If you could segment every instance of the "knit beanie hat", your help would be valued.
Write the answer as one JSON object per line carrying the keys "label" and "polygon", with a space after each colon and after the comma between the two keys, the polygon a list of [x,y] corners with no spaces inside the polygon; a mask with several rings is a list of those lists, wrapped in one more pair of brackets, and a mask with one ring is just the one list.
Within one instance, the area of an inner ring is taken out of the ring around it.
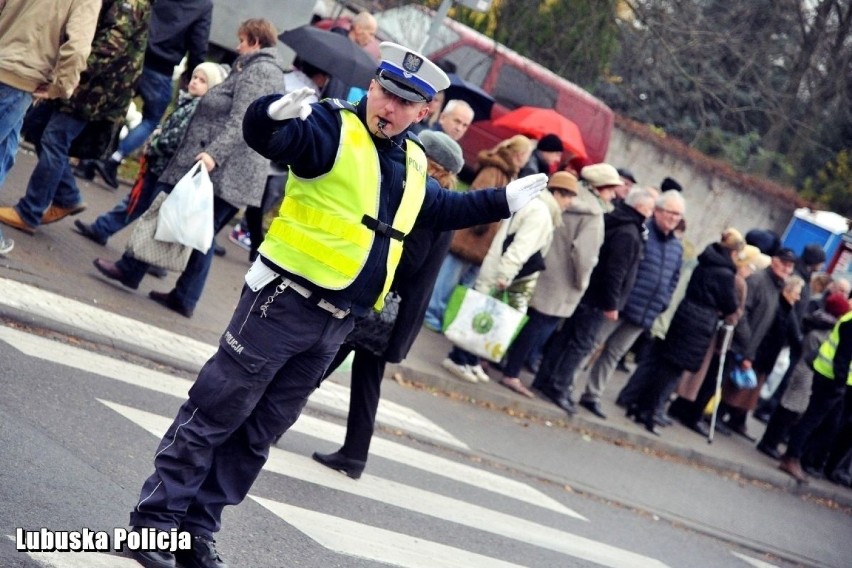
{"label": "knit beanie hat", "polygon": [[850,311],[850,306],[849,301],[843,292],[834,292],[825,299],[825,311],[838,319]]}
{"label": "knit beanie hat", "polygon": [[224,81],[228,74],[227,70],[220,64],[213,62],[204,62],[198,65],[197,65],[194,71],[201,71],[207,79],[208,88],[212,88]]}
{"label": "knit beanie hat", "polygon": [[537,150],[547,152],[562,152],[564,149],[561,139],[555,134],[547,134],[540,139],[537,144]]}
{"label": "knit beanie hat", "polygon": [[458,174],[461,170],[464,164],[463,156],[461,148],[458,143],[443,132],[425,130],[418,135],[424,146],[426,156],[453,174]]}
{"label": "knit beanie hat", "polygon": [[805,246],[801,256],[803,263],[808,266],[822,264],[826,259],[826,253],[820,245],[812,243]]}
{"label": "knit beanie hat", "polygon": [[661,184],[661,191],[664,192],[670,190],[675,190],[681,192],[683,191],[681,184],[674,179],[670,177],[665,177]]}

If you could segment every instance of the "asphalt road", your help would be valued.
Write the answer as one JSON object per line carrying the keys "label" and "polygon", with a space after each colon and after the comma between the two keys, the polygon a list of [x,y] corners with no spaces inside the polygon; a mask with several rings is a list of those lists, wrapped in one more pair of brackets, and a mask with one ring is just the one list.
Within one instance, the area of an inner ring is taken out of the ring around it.
{"label": "asphalt road", "polygon": [[[328,413],[335,405],[323,396],[279,444],[247,501],[226,511],[219,543],[223,556],[234,566],[364,567],[389,565],[414,567],[539,566],[685,567],[794,566],[778,558],[712,538],[650,515],[503,466],[484,452],[473,458],[467,448],[533,436],[539,449],[565,433],[542,426],[517,424],[510,418],[391,384],[386,397],[401,406],[391,409],[429,437],[441,430],[447,441],[441,445],[418,442],[393,430],[380,432],[366,476],[355,482],[308,459],[312,450],[333,450],[342,436],[339,421]],[[89,530],[108,532],[125,526],[158,441],[190,383],[185,379],[7,328],[0,328],[0,358],[7,363],[0,372],[0,437],[4,449],[0,463],[0,533],[14,538],[16,529]],[[590,481],[582,470],[594,466],[595,471],[627,469],[652,476],[658,459],[581,439],[574,443],[595,447],[593,465],[583,451],[559,446],[564,462],[578,462],[565,474]],[[133,566],[118,556],[54,552],[49,555],[19,553],[12,538],[0,545],[0,566]],[[716,476],[672,464],[660,482],[659,494],[682,491],[684,483],[712,483]],[[782,509],[786,496],[743,486],[736,502],[776,500]],[[839,520],[827,509],[813,506],[813,519],[800,519],[807,527]],[[765,530],[792,532],[788,520],[764,518]],[[433,432],[419,426],[418,416],[435,427]],[[838,543],[837,554],[849,553]]]}

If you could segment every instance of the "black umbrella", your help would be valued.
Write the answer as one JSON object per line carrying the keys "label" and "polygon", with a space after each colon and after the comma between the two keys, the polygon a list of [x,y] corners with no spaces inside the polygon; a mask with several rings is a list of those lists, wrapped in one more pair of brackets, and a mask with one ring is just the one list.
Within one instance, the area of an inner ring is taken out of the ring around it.
{"label": "black umbrella", "polygon": [[490,119],[493,105],[495,101],[493,97],[477,86],[463,79],[453,72],[447,74],[451,82],[445,93],[445,100],[460,99],[468,103],[474,111],[474,117],[473,121],[486,120]]}
{"label": "black umbrella", "polygon": [[346,36],[307,25],[280,33],[279,39],[295,51],[299,58],[349,85],[366,88],[376,72],[378,64],[370,55]]}

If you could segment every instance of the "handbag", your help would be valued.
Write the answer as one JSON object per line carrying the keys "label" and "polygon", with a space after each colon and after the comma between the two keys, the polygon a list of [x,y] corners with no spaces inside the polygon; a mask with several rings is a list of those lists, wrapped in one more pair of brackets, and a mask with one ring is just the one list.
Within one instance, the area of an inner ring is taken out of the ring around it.
{"label": "handbag", "polygon": [[167,270],[179,272],[184,270],[192,251],[190,247],[178,243],[174,243],[157,240],[155,235],[159,221],[159,212],[163,203],[169,195],[162,192],[156,196],[151,205],[134,223],[134,227],[129,239],[126,249],[134,258],[152,265],[158,266]]}
{"label": "handbag", "polygon": [[385,298],[384,304],[381,311],[371,310],[366,316],[355,316],[353,329],[344,342],[355,348],[367,351],[377,356],[382,356],[387,348],[391,334],[398,316],[401,297],[395,291],[390,291]]}
{"label": "handbag", "polygon": [[214,235],[213,218],[214,199],[212,183],[206,168],[199,160],[176,184],[161,207],[155,238],[159,240],[183,244],[206,254],[212,244]]}
{"label": "handbag", "polygon": [[499,362],[503,357],[527,320],[527,315],[506,303],[508,295],[504,293],[502,300],[463,286],[457,286],[450,297],[444,317],[444,334],[454,345],[490,361]]}
{"label": "handbag", "polygon": [[743,357],[737,354],[734,357],[735,364],[730,373],[729,377],[734,386],[739,389],[752,389],[756,387],[758,383],[756,373],[752,368],[746,369],[742,369],[741,364]]}

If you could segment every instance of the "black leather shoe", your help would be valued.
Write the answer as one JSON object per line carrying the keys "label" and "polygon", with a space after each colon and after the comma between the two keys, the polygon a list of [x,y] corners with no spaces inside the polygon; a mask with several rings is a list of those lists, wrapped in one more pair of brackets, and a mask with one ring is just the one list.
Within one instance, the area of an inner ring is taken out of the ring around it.
{"label": "black leather shoe", "polygon": [[606,420],[607,418],[606,414],[603,412],[599,402],[595,401],[581,399],[578,404],[583,407],[601,419]]}
{"label": "black leather shoe", "polygon": [[214,255],[217,256],[224,256],[226,253],[226,249],[221,245],[214,239],[213,245],[212,245],[214,249]]}
{"label": "black leather shoe", "polygon": [[106,245],[108,239],[103,238],[96,234],[91,225],[86,224],[79,220],[75,220],[74,223],[75,228],[78,233],[92,241],[102,246]]}
{"label": "black leather shoe", "polygon": [[729,429],[733,432],[741,436],[750,442],[755,442],[758,440],[749,434],[745,426],[746,425],[741,425],[733,426],[728,424]]}
{"label": "black leather shoe", "polygon": [[325,466],[343,473],[353,479],[359,479],[366,465],[366,461],[357,460],[346,457],[339,452],[324,454],[315,451],[312,456],[314,460]]}
{"label": "black leather shoe", "polygon": [[771,458],[779,461],[782,457],[782,455],[777,448],[769,445],[764,444],[761,442],[756,445],[757,450]]}
{"label": "black leather shoe", "polygon": [[192,539],[192,546],[190,550],[178,551],[175,553],[175,557],[180,564],[186,568],[227,568],[227,564],[223,561],[216,550],[215,541],[206,538],[202,536],[194,536]]}
{"label": "black leather shoe", "polygon": [[684,426],[697,433],[703,437],[709,437],[709,428],[703,421],[699,420],[690,422],[686,421],[682,422]]}
{"label": "black leather shoe", "polygon": [[111,159],[103,161],[97,160],[93,161],[94,170],[99,174],[107,185],[114,189],[117,189],[119,184],[118,181],[117,174],[119,163]]}
{"label": "black leather shoe", "polygon": [[181,305],[170,293],[166,293],[154,291],[149,291],[149,297],[153,300],[167,308],[178,313],[186,318],[190,318],[193,316],[194,310]]}
{"label": "black leather shoe", "polygon": [[[145,568],[176,568],[176,562],[174,554],[168,551],[154,551],[132,550],[125,548],[125,554],[135,560]],[[139,527],[131,527],[131,532],[140,532]]]}
{"label": "black leather shoe", "polygon": [[647,413],[640,419],[645,428],[648,432],[656,436],[661,436],[660,432],[656,428],[656,424],[653,413]]}
{"label": "black leather shoe", "polygon": [[564,396],[559,392],[550,388],[542,388],[538,390],[549,400],[564,411],[570,416],[576,415],[576,408],[573,402],[570,398]]}
{"label": "black leather shoe", "polygon": [[125,275],[119,267],[115,263],[99,258],[93,260],[93,264],[98,271],[103,275],[112,280],[116,280],[126,287],[133,289],[138,289],[138,284],[126,283]]}

